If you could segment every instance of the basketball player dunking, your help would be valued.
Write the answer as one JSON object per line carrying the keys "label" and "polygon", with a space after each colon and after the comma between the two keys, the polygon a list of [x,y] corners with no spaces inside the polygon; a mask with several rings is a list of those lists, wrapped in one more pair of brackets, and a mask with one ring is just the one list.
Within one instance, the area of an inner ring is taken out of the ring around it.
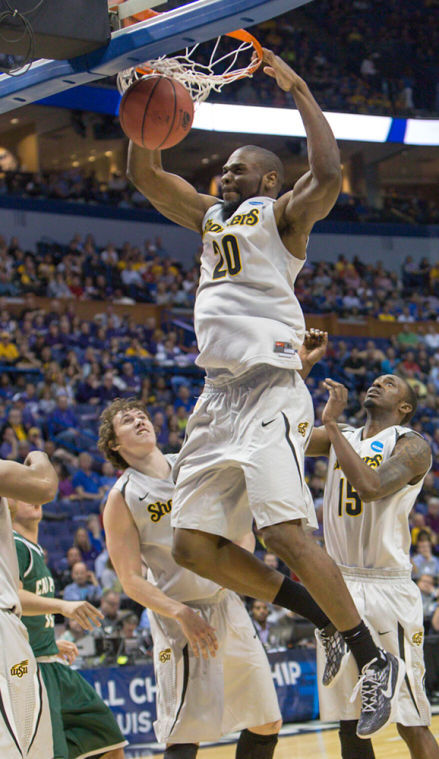
{"label": "basketball player dunking", "polygon": [[[357,429],[336,422],[347,402],[347,389],[332,380],[326,380],[329,399],[322,416],[323,426],[313,430],[306,455],[329,456],[328,476],[324,496],[324,535],[327,551],[340,567],[352,597],[378,642],[406,662],[407,672],[391,717],[410,750],[412,759],[439,759],[439,748],[429,729],[430,709],[423,685],[423,611],[420,591],[411,578],[409,515],[431,464],[431,450],[423,438],[406,426],[416,408],[416,394],[404,380],[394,375],[385,375],[377,378],[367,392],[364,403],[367,416],[364,427]],[[357,679],[355,662],[349,660],[330,692],[322,688],[320,694],[320,712],[323,720],[340,720],[340,737],[343,759],[375,759],[371,740],[359,740],[356,731],[360,710],[358,698],[351,704],[349,697]],[[363,690],[373,698],[377,673],[366,670],[363,675]]]}
{"label": "basketball player dunking", "polygon": [[36,661],[29,644],[26,629],[20,620],[21,608],[18,596],[19,582],[19,571],[11,524],[11,519],[6,498],[33,499],[40,503],[48,502],[56,496],[58,482],[55,471],[44,453],[36,451],[28,455],[24,464],[11,461],[0,461],[1,498],[0,503],[0,756],[10,759],[53,759],[52,731],[47,696]]}
{"label": "basketball player dunking", "polygon": [[264,50],[265,73],[276,79],[278,85],[293,96],[307,134],[309,169],[296,183],[293,189],[277,197],[283,185],[283,167],[277,156],[261,147],[247,146],[234,151],[224,166],[222,179],[223,201],[196,192],[184,179],[163,170],[159,153],[130,146],[128,176],[163,215],[204,235],[200,282],[195,303],[195,326],[200,354],[196,362],[207,371],[206,387],[187,425],[187,437],[175,466],[177,480],[172,519],[174,528],[174,557],[179,564],[240,593],[286,606],[287,589],[269,574],[265,565],[233,543],[250,531],[253,517],[267,545],[293,569],[351,648],[360,670],[366,665],[383,672],[385,684],[377,693],[375,714],[367,713],[365,727],[371,734],[386,724],[391,703],[403,677],[404,666],[397,658],[378,649],[357,612],[338,568],[303,528],[316,526],[314,506],[304,478],[304,452],[314,423],[311,397],[299,374],[301,364],[298,352],[304,336],[304,317],[294,293],[294,282],[304,263],[308,238],[314,223],[327,215],[338,197],[341,181],[339,151],[330,127],[304,81],[287,64],[268,50]]}

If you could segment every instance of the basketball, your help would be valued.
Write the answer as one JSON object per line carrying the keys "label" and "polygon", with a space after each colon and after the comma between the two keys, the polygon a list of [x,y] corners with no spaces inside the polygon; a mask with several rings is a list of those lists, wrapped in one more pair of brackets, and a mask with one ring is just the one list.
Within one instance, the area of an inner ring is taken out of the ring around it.
{"label": "basketball", "polygon": [[194,115],[194,107],[192,99],[187,89],[179,82],[171,78],[159,75],[151,75],[135,81],[128,89],[121,100],[119,114],[121,127],[127,136],[136,144],[151,150],[170,148],[182,141],[190,131]]}

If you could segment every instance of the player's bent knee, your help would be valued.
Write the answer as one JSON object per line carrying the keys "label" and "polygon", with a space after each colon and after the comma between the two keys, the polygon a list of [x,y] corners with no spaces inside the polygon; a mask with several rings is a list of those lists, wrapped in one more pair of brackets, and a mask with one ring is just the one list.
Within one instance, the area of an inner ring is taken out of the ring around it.
{"label": "player's bent knee", "polygon": [[181,529],[175,529],[172,550],[172,555],[177,564],[198,574],[207,578],[211,578],[215,568],[215,563],[212,559],[212,551],[210,550],[210,545],[206,545],[199,533],[194,533],[189,530]]}
{"label": "player's bent knee", "polygon": [[287,554],[292,560],[299,560],[306,549],[306,536],[300,524],[284,523],[264,527],[261,531],[263,539],[267,547],[276,554],[282,557]]}
{"label": "player's bent knee", "polygon": [[177,564],[188,569],[194,569],[198,562],[199,556],[196,549],[195,542],[191,533],[186,530],[176,529],[174,533],[172,551],[172,555]]}

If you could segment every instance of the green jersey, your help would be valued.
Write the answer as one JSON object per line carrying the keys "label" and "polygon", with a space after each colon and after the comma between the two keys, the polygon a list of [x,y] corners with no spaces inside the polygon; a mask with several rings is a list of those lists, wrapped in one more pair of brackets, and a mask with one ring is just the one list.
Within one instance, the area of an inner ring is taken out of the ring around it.
{"label": "green jersey", "polygon": [[[41,546],[30,541],[14,531],[14,538],[18,559],[20,580],[24,589],[37,595],[53,598],[55,594],[55,587],[52,575],[44,560],[44,553]],[[43,614],[34,616],[23,616],[22,620],[28,631],[30,645],[36,657],[43,656],[50,656],[58,653],[55,637],[54,622],[54,614]]]}

